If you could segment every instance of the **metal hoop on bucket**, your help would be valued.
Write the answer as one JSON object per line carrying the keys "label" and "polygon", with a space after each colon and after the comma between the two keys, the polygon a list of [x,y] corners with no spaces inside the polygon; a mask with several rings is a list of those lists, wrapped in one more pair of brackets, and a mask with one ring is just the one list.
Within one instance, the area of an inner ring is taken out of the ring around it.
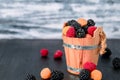
{"label": "metal hoop on bucket", "polygon": [[99,48],[101,47],[98,45],[86,46],[75,45],[63,43],[63,46],[66,47],[76,49],[85,50],[89,50]]}
{"label": "metal hoop on bucket", "polygon": [[67,69],[75,72],[79,72],[83,69],[78,68],[74,68],[69,66],[67,66]]}

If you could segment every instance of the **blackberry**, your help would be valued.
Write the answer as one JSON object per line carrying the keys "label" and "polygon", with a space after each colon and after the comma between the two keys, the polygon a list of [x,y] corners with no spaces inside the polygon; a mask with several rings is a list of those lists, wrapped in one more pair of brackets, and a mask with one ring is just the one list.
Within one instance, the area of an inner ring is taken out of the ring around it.
{"label": "blackberry", "polygon": [[88,19],[87,24],[89,26],[94,26],[95,24],[94,20],[90,19]]}
{"label": "blackberry", "polygon": [[27,76],[25,80],[36,80],[35,76],[31,74],[27,74]]}
{"label": "blackberry", "polygon": [[85,37],[85,33],[84,29],[81,28],[76,31],[76,36],[77,38],[81,38]]}
{"label": "blackberry", "polygon": [[114,69],[119,69],[120,67],[120,58],[116,57],[112,60],[112,62]]}
{"label": "blackberry", "polygon": [[90,80],[91,79],[90,76],[90,71],[86,69],[82,69],[79,75],[80,80]]}
{"label": "blackberry", "polygon": [[87,26],[82,27],[84,30],[87,35],[87,30],[89,26],[85,25]]}
{"label": "blackberry", "polygon": [[80,28],[81,26],[78,22],[74,20],[71,20],[67,22],[67,26],[73,26],[75,29],[76,30]]}
{"label": "blackberry", "polygon": [[51,79],[49,80],[63,80],[64,76],[64,75],[61,71],[53,70],[52,72]]}
{"label": "blackberry", "polygon": [[106,51],[105,54],[102,55],[103,58],[109,58],[112,53],[110,49],[108,48],[106,48],[105,51]]}

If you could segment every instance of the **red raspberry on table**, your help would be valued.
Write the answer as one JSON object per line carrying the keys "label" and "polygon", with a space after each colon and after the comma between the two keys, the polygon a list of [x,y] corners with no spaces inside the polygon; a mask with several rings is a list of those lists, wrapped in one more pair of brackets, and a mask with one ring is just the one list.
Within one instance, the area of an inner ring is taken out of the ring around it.
{"label": "red raspberry on table", "polygon": [[66,36],[69,37],[75,37],[75,32],[76,34],[74,27],[70,27],[66,33]]}
{"label": "red raspberry on table", "polygon": [[54,54],[54,59],[58,59],[62,58],[63,52],[60,50],[56,50],[56,52]]}
{"label": "red raspberry on table", "polygon": [[90,28],[89,26],[87,30],[88,34],[90,34],[92,37],[94,35],[94,31],[98,28],[94,26],[90,26]]}
{"label": "red raspberry on table", "polygon": [[48,53],[48,49],[43,48],[43,49],[40,50],[40,53],[42,57],[47,57]]}
{"label": "red raspberry on table", "polygon": [[95,64],[91,62],[86,62],[83,66],[83,68],[89,70],[90,72],[96,69],[96,64]]}

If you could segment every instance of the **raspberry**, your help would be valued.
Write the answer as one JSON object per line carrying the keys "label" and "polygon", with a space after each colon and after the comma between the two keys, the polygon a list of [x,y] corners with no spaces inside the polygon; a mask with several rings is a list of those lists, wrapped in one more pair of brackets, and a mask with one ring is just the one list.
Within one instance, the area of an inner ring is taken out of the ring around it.
{"label": "raspberry", "polygon": [[95,24],[94,20],[90,19],[87,21],[87,25],[90,26],[94,26]]}
{"label": "raspberry", "polygon": [[69,37],[75,37],[75,31],[74,27],[70,27],[66,33],[66,36]]}
{"label": "raspberry", "polygon": [[42,57],[47,57],[48,53],[48,49],[43,48],[43,49],[40,50],[40,53]]}
{"label": "raspberry", "polygon": [[51,79],[49,80],[63,80],[64,76],[64,75],[61,71],[53,70],[52,72]]}
{"label": "raspberry", "polygon": [[94,32],[97,28],[94,26],[90,26],[90,28],[89,26],[87,30],[88,34],[90,34],[92,37],[94,34]]}
{"label": "raspberry", "polygon": [[119,69],[120,67],[120,58],[116,57],[112,60],[112,62],[114,69]]}
{"label": "raspberry", "polygon": [[94,70],[95,68],[96,70],[96,65],[94,63],[90,62],[86,62],[83,66],[84,69],[88,69],[90,72]]}
{"label": "raspberry", "polygon": [[74,20],[71,20],[67,22],[67,25],[70,26],[74,27],[75,29],[76,30],[80,28],[81,26],[78,22]]}
{"label": "raspberry", "polygon": [[54,59],[61,59],[63,54],[64,53],[60,50],[57,50],[54,54]]}
{"label": "raspberry", "polygon": [[77,38],[81,38],[85,37],[85,33],[84,29],[81,28],[76,31],[76,36]]}
{"label": "raspberry", "polygon": [[27,76],[25,80],[36,80],[35,76],[31,74],[27,74]]}
{"label": "raspberry", "polygon": [[102,58],[109,58],[112,53],[110,49],[108,48],[106,48],[105,51],[106,51],[102,56]]}
{"label": "raspberry", "polygon": [[79,76],[80,80],[90,80],[90,71],[86,69],[82,69],[80,72]]}

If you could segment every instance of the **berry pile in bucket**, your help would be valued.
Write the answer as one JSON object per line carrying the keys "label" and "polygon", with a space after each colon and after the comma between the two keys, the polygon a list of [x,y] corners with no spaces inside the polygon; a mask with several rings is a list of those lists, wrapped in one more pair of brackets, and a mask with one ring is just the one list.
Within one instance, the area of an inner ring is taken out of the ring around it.
{"label": "berry pile in bucket", "polygon": [[94,20],[90,19],[86,20],[82,18],[80,18],[76,21],[77,20],[71,20],[66,23],[64,28],[63,29],[62,33],[64,33],[62,34],[68,37],[82,38],[89,36],[88,35],[92,37],[93,37],[94,33],[94,32],[97,28],[95,25],[95,24]]}

